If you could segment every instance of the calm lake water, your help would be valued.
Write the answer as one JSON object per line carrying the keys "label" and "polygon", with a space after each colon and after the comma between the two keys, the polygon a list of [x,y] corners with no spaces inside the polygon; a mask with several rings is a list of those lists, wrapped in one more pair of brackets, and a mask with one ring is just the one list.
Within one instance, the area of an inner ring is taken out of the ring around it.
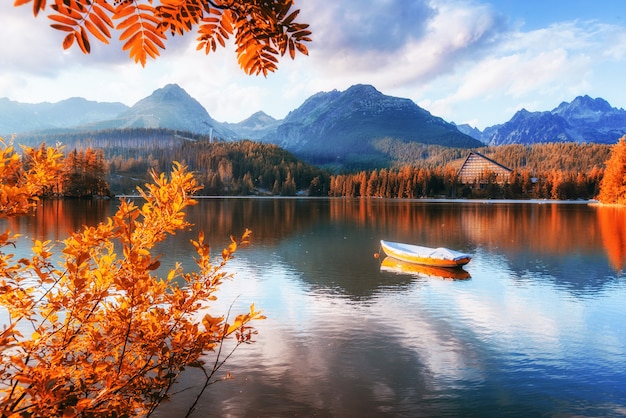
{"label": "calm lake water", "polygon": [[[333,417],[626,416],[626,231],[626,210],[577,203],[525,202],[395,201],[391,200],[242,198],[238,199],[203,199],[188,212],[195,232],[177,234],[163,245],[163,269],[181,260],[187,269],[193,268],[190,240],[201,228],[207,235],[217,255],[228,242],[229,234],[240,235],[246,227],[253,230],[252,245],[239,251],[229,267],[237,276],[223,286],[212,313],[224,313],[234,302],[234,312],[245,311],[252,301],[268,318],[255,324],[259,332],[253,345],[241,346],[223,369],[235,378],[211,386],[200,401],[194,417],[258,417],[307,416]],[[465,279],[441,278],[431,271],[388,271],[375,256],[381,239],[449,248],[471,253],[474,259],[464,268]],[[2,221],[0,226],[30,237],[63,239],[68,231],[103,219],[114,212],[115,202],[48,202],[33,216]],[[155,415],[161,417],[181,416],[198,393],[193,385],[201,378],[193,369],[183,377],[178,394]]]}

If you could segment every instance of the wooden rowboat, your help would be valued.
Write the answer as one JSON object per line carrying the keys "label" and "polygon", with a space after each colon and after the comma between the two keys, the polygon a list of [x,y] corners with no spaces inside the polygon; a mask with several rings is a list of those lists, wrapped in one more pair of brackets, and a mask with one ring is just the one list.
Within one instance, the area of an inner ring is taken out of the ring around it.
{"label": "wooden rowboat", "polygon": [[409,263],[390,257],[385,257],[381,264],[380,269],[383,272],[388,272],[398,274],[403,274],[421,277],[432,277],[450,280],[462,280],[471,279],[471,274],[461,267],[456,267],[452,268],[446,267],[438,267],[422,265],[413,263]]}
{"label": "wooden rowboat", "polygon": [[471,255],[445,248],[432,248],[402,243],[380,240],[381,247],[387,256],[409,263],[413,263],[423,265],[439,267],[458,267],[467,264],[471,259]]}

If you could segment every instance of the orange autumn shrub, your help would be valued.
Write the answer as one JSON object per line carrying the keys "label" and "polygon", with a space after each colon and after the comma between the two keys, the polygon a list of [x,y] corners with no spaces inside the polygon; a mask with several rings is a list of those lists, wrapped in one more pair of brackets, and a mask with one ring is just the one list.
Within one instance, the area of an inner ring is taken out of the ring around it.
{"label": "orange autumn shrub", "polygon": [[0,218],[29,212],[36,203],[37,197],[43,193],[55,183],[62,169],[61,158],[61,147],[47,147],[43,145],[37,149],[29,147],[22,147],[23,157],[18,154],[12,144],[7,144],[0,137]]}
{"label": "orange autumn shrub", "polygon": [[[214,316],[207,312],[208,303],[216,298],[216,291],[221,283],[230,276],[224,270],[225,263],[231,259],[238,246],[247,242],[250,231],[245,232],[240,241],[235,240],[213,261],[202,233],[192,242],[197,254],[197,272],[186,273],[178,263],[164,279],[154,274],[160,265],[158,256],[153,255],[154,246],[169,235],[189,227],[183,209],[195,203],[191,196],[199,186],[185,167],[175,163],[171,175],[151,173],[154,183],[139,191],[145,201],[140,207],[127,200],[121,202],[115,215],[95,226],[86,226],[63,241],[60,263],[54,260],[51,242],[34,241],[31,257],[18,260],[4,250],[18,238],[7,232],[0,236],[0,332],[0,417],[112,416],[147,416],[168,397],[170,389],[186,366],[202,367],[206,377],[203,390],[214,380],[216,372],[232,352],[222,355],[222,342],[232,337],[235,341],[232,350],[241,344],[250,343],[254,331],[250,324],[251,320],[264,318],[251,305],[249,311],[231,318],[222,315]],[[202,356],[213,351],[216,359],[205,367]]]}

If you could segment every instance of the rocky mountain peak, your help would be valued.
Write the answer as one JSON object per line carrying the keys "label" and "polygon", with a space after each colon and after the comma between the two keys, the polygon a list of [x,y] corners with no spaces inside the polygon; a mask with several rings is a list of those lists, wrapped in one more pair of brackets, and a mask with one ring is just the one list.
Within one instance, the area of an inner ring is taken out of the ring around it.
{"label": "rocky mountain peak", "polygon": [[420,109],[412,100],[385,95],[370,85],[365,85],[359,84],[351,87],[339,96],[342,104],[349,104],[354,110],[367,112],[373,114],[377,114],[385,111],[394,110],[402,111],[404,109]]}
{"label": "rocky mountain peak", "polygon": [[364,98],[368,97],[377,98],[384,96],[381,92],[377,90],[374,86],[370,85],[361,84],[357,84],[348,88],[344,93],[345,96],[350,97],[355,97]]}
{"label": "rocky mountain peak", "polygon": [[519,121],[527,119],[531,114],[531,112],[530,112],[524,108],[522,108],[515,113],[511,119],[511,121]]}
{"label": "rocky mountain peak", "polygon": [[258,111],[253,114],[249,117],[240,123],[243,124],[248,124],[269,123],[273,123],[277,121],[276,119],[268,115],[264,112],[262,111]]}
{"label": "rocky mountain peak", "polygon": [[[563,102],[556,108],[551,111],[535,112],[530,112],[525,109],[516,112],[510,121],[492,128],[486,128],[478,138],[490,145],[497,145],[517,143],[528,144],[543,142],[562,142],[566,141],[579,142],[612,143],[626,133],[626,111],[614,108],[605,100],[601,98],[593,98],[586,95],[577,97],[571,102]],[[476,137],[475,132],[471,132]]]}
{"label": "rocky mountain peak", "polygon": [[576,97],[570,104],[570,108],[587,108],[594,111],[601,112],[609,112],[613,110],[610,104],[605,100],[601,98],[596,98],[594,99],[587,95]]}
{"label": "rocky mountain peak", "polygon": [[595,123],[608,114],[612,113],[615,109],[605,100],[601,98],[593,99],[587,95],[577,97],[570,103],[565,102],[561,103],[558,107],[553,110],[552,113],[559,115],[566,119],[572,124],[583,123]]}
{"label": "rocky mountain peak", "polygon": [[259,111],[242,121],[237,123],[225,123],[224,125],[228,127],[237,134],[239,138],[241,138],[257,140],[265,136],[274,131],[278,125],[280,125],[281,121],[274,118],[261,111]]}
{"label": "rocky mountain peak", "polygon": [[204,107],[183,89],[176,84],[170,84],[156,90],[149,96],[139,101],[118,118],[120,128],[163,128],[186,131],[203,134],[209,134],[225,139],[233,139],[235,134],[223,125],[213,120]]}
{"label": "rocky mountain peak", "polygon": [[167,102],[176,101],[194,100],[186,91],[176,84],[168,84],[163,87],[154,91],[148,98],[155,101],[163,101]]}
{"label": "rocky mountain peak", "polygon": [[181,105],[189,109],[193,109],[198,112],[208,114],[201,104],[188,94],[186,91],[176,84],[169,84],[161,88],[156,90],[150,95],[142,99],[130,108],[151,108],[164,105],[171,107],[179,106]]}
{"label": "rocky mountain peak", "polygon": [[480,142],[462,133],[453,125],[433,116],[410,100],[385,95],[369,85],[355,85],[342,92],[334,91],[315,94],[305,101],[303,105],[289,114],[275,132],[263,138],[265,142],[275,143],[306,160],[322,163],[344,163],[348,165],[366,164],[381,159],[384,152],[380,148],[379,142],[384,140],[448,146],[471,147],[482,146]]}

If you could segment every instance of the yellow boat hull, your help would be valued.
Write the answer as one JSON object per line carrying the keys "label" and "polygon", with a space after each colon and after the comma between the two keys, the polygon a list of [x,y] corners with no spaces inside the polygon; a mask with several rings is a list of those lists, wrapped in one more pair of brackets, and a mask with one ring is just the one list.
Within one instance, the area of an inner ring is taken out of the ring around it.
{"label": "yellow boat hull", "polygon": [[398,243],[381,240],[381,247],[387,256],[409,263],[438,267],[443,267],[447,268],[463,266],[471,261],[471,255],[443,248],[434,248],[422,247],[409,244]]}

